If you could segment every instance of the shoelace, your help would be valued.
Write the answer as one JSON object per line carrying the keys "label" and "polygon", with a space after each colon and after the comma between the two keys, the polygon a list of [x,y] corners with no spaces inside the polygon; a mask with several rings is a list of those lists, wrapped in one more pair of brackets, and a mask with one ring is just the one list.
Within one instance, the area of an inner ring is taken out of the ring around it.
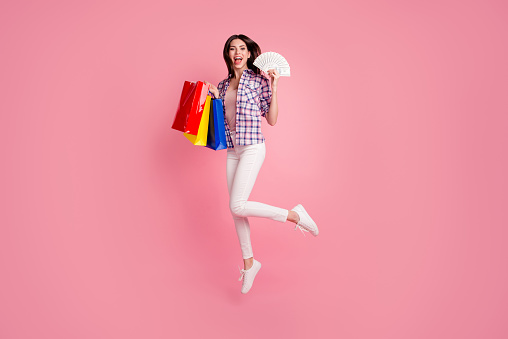
{"label": "shoelace", "polygon": [[306,236],[304,232],[309,232],[309,231],[305,229],[301,226],[298,224],[297,223],[294,230],[296,231],[297,228],[299,228],[303,235]]}
{"label": "shoelace", "polygon": [[247,272],[246,270],[242,269],[239,268],[241,267],[238,267],[240,271],[241,275],[239,279],[240,282],[244,277]]}

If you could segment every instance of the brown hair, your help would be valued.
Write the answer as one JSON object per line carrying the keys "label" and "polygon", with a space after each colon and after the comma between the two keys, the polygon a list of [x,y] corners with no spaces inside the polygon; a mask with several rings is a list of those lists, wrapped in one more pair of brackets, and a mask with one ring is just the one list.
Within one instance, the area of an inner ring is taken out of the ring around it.
{"label": "brown hair", "polygon": [[260,70],[253,65],[254,60],[261,54],[261,50],[258,44],[248,37],[242,34],[237,35],[233,35],[229,37],[224,46],[223,55],[225,61],[228,69],[229,75],[234,78],[235,74],[234,70],[233,63],[229,56],[229,51],[230,45],[233,40],[238,39],[242,40],[246,44],[248,51],[250,51],[251,55],[247,62],[247,67],[255,72],[255,73],[260,74]]}

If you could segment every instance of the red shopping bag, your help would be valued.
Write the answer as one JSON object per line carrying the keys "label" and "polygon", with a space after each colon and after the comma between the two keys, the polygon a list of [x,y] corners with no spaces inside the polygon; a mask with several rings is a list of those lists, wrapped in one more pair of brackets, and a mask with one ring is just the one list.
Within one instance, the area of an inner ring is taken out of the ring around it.
{"label": "red shopping bag", "polygon": [[207,95],[210,86],[201,81],[193,82],[185,81],[182,92],[179,104],[172,128],[193,135],[197,135]]}

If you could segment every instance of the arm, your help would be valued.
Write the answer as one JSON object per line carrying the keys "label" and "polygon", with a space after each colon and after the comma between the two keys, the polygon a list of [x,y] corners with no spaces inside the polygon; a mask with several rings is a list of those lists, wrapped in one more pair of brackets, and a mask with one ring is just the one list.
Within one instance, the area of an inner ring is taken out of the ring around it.
{"label": "arm", "polygon": [[276,125],[278,114],[278,106],[277,93],[278,81],[280,76],[279,72],[275,69],[271,69],[266,73],[271,77],[272,87],[271,91],[272,93],[270,106],[268,111],[266,115],[267,122],[272,126]]}
{"label": "arm", "polygon": [[272,96],[269,110],[267,114],[266,115],[266,119],[268,123],[272,126],[276,125],[278,114],[277,91],[276,89],[272,89]]}

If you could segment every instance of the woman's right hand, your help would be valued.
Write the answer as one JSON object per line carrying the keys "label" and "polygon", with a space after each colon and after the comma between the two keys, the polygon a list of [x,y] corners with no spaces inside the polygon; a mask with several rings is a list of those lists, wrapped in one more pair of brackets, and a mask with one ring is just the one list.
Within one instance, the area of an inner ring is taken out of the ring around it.
{"label": "woman's right hand", "polygon": [[219,92],[216,86],[215,86],[209,82],[208,81],[204,81],[205,84],[209,85],[209,89],[211,93],[216,97],[214,98],[219,98]]}

